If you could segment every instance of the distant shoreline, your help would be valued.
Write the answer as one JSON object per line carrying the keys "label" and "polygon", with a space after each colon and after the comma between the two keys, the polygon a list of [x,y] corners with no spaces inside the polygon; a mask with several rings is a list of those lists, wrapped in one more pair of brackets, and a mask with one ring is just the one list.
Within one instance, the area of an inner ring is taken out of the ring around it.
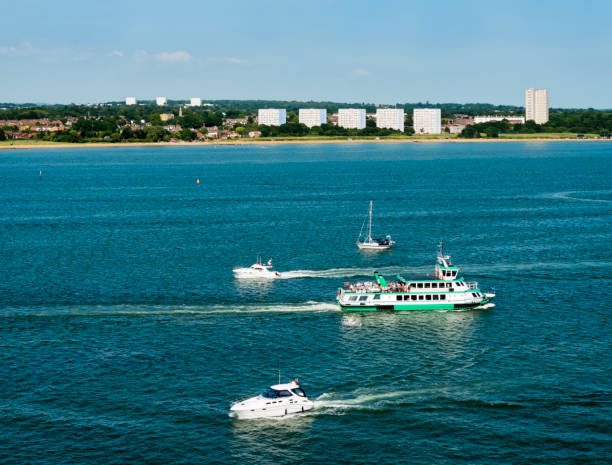
{"label": "distant shoreline", "polygon": [[13,145],[5,144],[0,144],[0,150],[40,149],[57,148],[106,148],[129,147],[166,147],[189,146],[198,147],[232,145],[275,145],[298,144],[332,144],[393,143],[475,143],[502,142],[570,142],[612,142],[612,139],[603,139],[587,138],[583,139],[573,138],[481,138],[477,139],[449,138],[436,139],[430,138],[424,139],[355,139],[351,140],[345,139],[333,139],[329,140],[321,139],[314,139],[262,140],[231,140],[199,142],[139,142],[131,143],[127,142],[117,143],[78,143],[18,144]]}

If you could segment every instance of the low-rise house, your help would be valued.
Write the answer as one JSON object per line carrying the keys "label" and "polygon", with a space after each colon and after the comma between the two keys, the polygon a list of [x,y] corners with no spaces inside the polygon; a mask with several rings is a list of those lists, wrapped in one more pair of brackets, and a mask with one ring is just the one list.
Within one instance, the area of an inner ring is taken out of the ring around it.
{"label": "low-rise house", "polygon": [[248,134],[249,137],[252,138],[257,138],[261,136],[261,131],[250,131]]}

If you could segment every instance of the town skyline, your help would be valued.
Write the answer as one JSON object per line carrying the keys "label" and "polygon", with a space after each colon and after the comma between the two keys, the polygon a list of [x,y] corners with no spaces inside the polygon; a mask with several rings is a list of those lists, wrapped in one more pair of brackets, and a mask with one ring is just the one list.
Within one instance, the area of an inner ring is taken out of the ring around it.
{"label": "town skyline", "polygon": [[516,89],[547,88],[557,108],[612,108],[612,95],[608,90],[612,66],[606,58],[612,45],[612,32],[608,26],[612,3],[596,0],[583,9],[567,2],[515,2],[511,5],[489,5],[473,2],[412,5],[392,1],[373,9],[370,4],[314,1],[306,5],[288,2],[233,2],[229,5],[186,2],[179,8],[169,8],[158,2],[120,2],[113,0],[101,4],[47,3],[36,0],[18,3],[5,10],[0,39],[0,101],[16,103],[81,104],[121,100],[125,97],[200,95],[208,99],[370,102],[385,104],[396,102],[490,102],[501,105],[522,105],[522,96]]}

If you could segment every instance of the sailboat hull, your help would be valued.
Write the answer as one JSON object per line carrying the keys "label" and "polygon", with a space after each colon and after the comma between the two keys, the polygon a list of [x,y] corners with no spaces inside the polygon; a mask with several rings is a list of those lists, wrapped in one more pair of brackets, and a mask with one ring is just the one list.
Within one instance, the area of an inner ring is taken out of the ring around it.
{"label": "sailboat hull", "polygon": [[359,249],[364,250],[389,250],[391,247],[391,245],[382,245],[375,243],[363,243],[357,242],[357,245]]}

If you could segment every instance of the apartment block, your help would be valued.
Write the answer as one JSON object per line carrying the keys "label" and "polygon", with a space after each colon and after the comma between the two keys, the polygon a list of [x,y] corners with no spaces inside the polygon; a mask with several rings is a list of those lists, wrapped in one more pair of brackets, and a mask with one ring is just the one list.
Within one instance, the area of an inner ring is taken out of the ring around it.
{"label": "apartment block", "polygon": [[525,91],[525,98],[526,120],[533,120],[537,124],[543,124],[549,121],[548,95],[548,89],[538,89],[530,88]]}
{"label": "apartment block", "polygon": [[136,105],[137,102],[135,97],[126,97],[125,102],[126,105]]}
{"label": "apartment block", "polygon": [[349,129],[362,129],[366,127],[366,113],[365,109],[343,108],[338,110],[338,126],[343,127]]}
{"label": "apartment block", "polygon": [[286,123],[286,109],[258,109],[258,124],[261,125],[275,126],[279,126]]}
{"label": "apartment block", "polygon": [[196,98],[192,97],[190,100],[190,106],[195,107],[200,107],[202,104],[201,98]]}
{"label": "apartment block", "polygon": [[310,128],[314,126],[320,126],[327,123],[327,109],[299,109],[299,122],[305,125]]}
{"label": "apartment block", "polygon": [[156,99],[156,103],[158,106],[162,106],[167,104],[167,100],[166,97],[157,97]]}
{"label": "apartment block", "polygon": [[379,128],[387,128],[403,132],[404,130],[404,109],[377,109],[376,114],[376,126]]}
{"label": "apartment block", "polygon": [[517,116],[474,116],[474,122],[475,124],[491,122],[497,122],[501,121],[506,120],[511,124],[525,124],[525,118]]}
{"label": "apartment block", "polygon": [[413,109],[413,127],[416,134],[441,134],[441,109],[432,109],[422,108],[422,109]]}

